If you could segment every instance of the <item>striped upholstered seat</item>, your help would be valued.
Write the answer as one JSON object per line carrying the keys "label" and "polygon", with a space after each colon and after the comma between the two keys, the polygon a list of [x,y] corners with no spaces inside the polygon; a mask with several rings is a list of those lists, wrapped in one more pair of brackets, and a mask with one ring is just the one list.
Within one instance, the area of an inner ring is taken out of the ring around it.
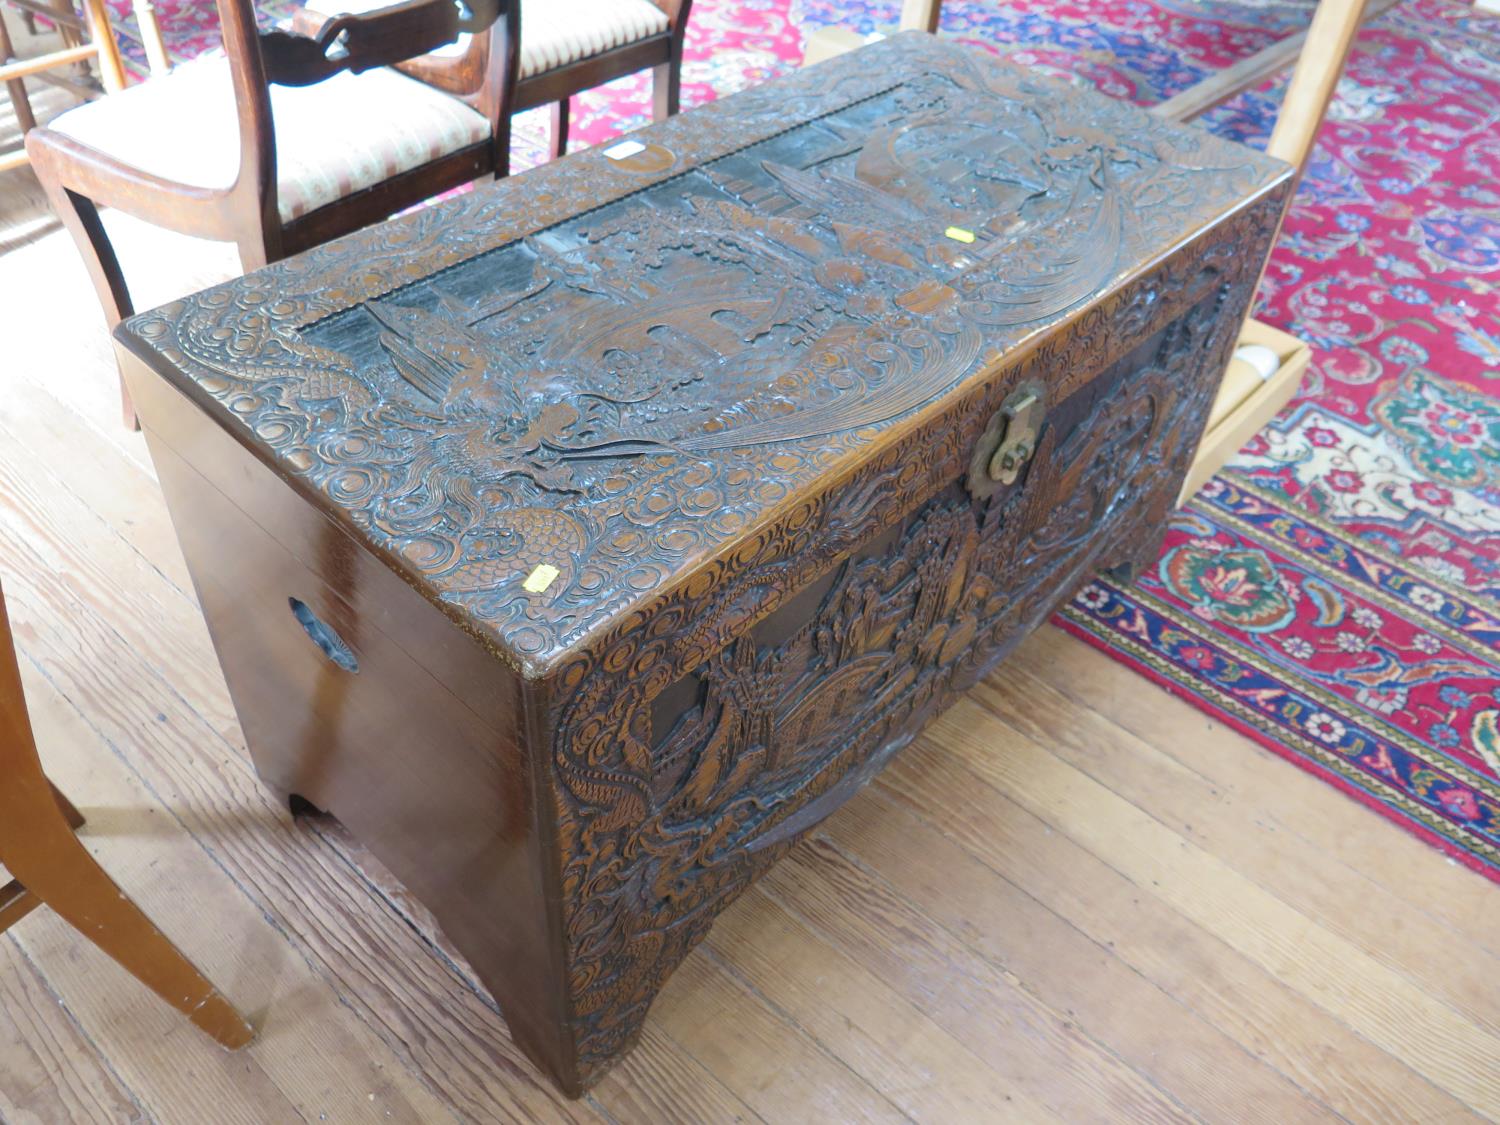
{"label": "striped upholstered seat", "polygon": [[[663,10],[649,0],[521,0],[521,42],[519,77],[523,79],[669,31],[669,18]],[[390,4],[393,0],[309,0],[306,9],[329,16],[370,11]],[[463,54],[468,49],[468,36],[461,36],[458,42],[433,53],[451,57]]]}
{"label": "striped upholstered seat", "polygon": [[520,77],[525,78],[670,30],[668,16],[649,0],[522,0]]}
{"label": "striped upholstered seat", "polygon": [[[456,99],[389,69],[376,69],[356,76],[346,72],[310,87],[270,87],[276,142],[278,212],[287,223],[323,206],[433,160],[489,139],[487,118]],[[240,166],[240,138],[227,58],[215,54],[178,67],[169,74],[69,111],[52,121],[49,127],[137,168],[175,182],[210,188],[229,187]]]}

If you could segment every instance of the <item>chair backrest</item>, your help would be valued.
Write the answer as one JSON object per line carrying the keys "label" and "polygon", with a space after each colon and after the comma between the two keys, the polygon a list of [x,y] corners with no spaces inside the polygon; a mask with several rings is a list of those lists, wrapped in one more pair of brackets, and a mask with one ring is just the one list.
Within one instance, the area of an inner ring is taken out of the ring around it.
{"label": "chair backrest", "polygon": [[501,0],[488,34],[470,34],[463,50],[459,52],[428,53],[397,65],[401,71],[464,99],[490,120],[492,129],[498,126],[500,116],[519,75],[521,33],[521,0]]}
{"label": "chair backrest", "polygon": [[[462,54],[446,53],[428,55],[400,64],[398,69],[467,100],[489,119],[493,128],[497,128],[518,80],[523,21],[521,0],[501,0],[501,8],[488,35],[473,35]],[[680,46],[693,0],[650,0],[667,15],[670,27]],[[538,2],[561,3],[565,0],[532,0]],[[333,0],[318,0],[324,5]],[[358,0],[367,5],[372,0]]]}
{"label": "chair backrest", "polygon": [[416,59],[469,33],[479,39],[512,5],[511,0],[396,0],[374,10],[330,17],[310,36],[282,29],[262,30],[257,24],[253,0],[216,0],[223,44],[231,72],[240,134],[240,170],[236,188],[254,192],[259,201],[263,228],[269,233],[277,229],[275,136],[269,91],[271,85],[303,86],[318,83],[346,70],[355,73]]}

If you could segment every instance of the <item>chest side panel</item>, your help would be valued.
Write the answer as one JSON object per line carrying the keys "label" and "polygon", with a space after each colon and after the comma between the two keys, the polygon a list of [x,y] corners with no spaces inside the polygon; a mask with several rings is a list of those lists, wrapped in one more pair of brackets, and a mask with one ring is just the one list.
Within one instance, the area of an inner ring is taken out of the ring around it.
{"label": "chest side panel", "polygon": [[[855,792],[938,711],[980,678],[1094,570],[1151,555],[1198,438],[1279,212],[1279,199],[1267,199],[1184,250],[1069,333],[1059,333],[939,418],[910,444],[862,467],[825,495],[800,506],[724,568],[733,575],[667,600],[564,669],[556,685],[552,747],[575,1033],[583,1066],[612,1057],[631,1036],[656,989],[724,907],[795,840]],[[1033,456],[1013,485],[970,484],[972,452],[1002,400],[1020,386],[1040,386],[1048,404]]]}
{"label": "chest side panel", "polygon": [[294,794],[335,815],[432,913],[499,1001],[520,1045],[556,1074],[567,1065],[550,1050],[556,1009],[554,912],[544,878],[535,778],[526,740],[524,687],[510,669],[454,624],[163,381],[139,370],[132,359],[127,368],[163,491],[257,772],[282,799]]}

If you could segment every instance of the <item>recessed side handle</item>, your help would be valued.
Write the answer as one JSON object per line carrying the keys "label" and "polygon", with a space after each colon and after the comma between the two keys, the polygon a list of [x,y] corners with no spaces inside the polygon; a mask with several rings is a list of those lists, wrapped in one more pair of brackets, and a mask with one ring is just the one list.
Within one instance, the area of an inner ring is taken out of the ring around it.
{"label": "recessed side handle", "polygon": [[351,673],[359,673],[358,661],[352,649],[333,628],[324,622],[304,603],[292,596],[288,601],[292,613],[309,638],[320,650],[327,659],[340,668]]}

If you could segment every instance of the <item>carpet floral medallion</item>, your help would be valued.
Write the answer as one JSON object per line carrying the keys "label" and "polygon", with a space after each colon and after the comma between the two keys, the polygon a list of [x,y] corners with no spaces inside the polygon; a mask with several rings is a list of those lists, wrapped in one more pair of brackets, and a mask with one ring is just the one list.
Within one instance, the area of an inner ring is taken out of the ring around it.
{"label": "carpet floral medallion", "polygon": [[[1059,616],[1061,626],[1445,850],[1459,862],[1500,881],[1500,311],[1500,20],[1449,0],[1406,0],[1363,31],[1266,277],[1258,316],[1311,343],[1314,361],[1299,397],[1175,518],[1156,566],[1130,589],[1095,580]],[[1160,101],[1307,23],[1311,0],[946,0],[943,31],[1027,65],[1144,105]],[[899,0],[695,0],[686,50],[683,103],[689,107],[797,67],[806,31],[833,24],[868,33],[897,23]],[[649,120],[649,85],[638,75],[573,100],[574,145],[598,143]],[[1283,77],[1214,112],[1205,123],[1221,134],[1263,147],[1279,104]],[[217,45],[212,5],[191,0],[156,0],[172,52],[187,58]],[[546,122],[540,110],[518,118],[515,163],[522,168],[544,159]],[[263,19],[283,18],[293,0],[261,0]],[[109,0],[128,25],[129,0]]]}

